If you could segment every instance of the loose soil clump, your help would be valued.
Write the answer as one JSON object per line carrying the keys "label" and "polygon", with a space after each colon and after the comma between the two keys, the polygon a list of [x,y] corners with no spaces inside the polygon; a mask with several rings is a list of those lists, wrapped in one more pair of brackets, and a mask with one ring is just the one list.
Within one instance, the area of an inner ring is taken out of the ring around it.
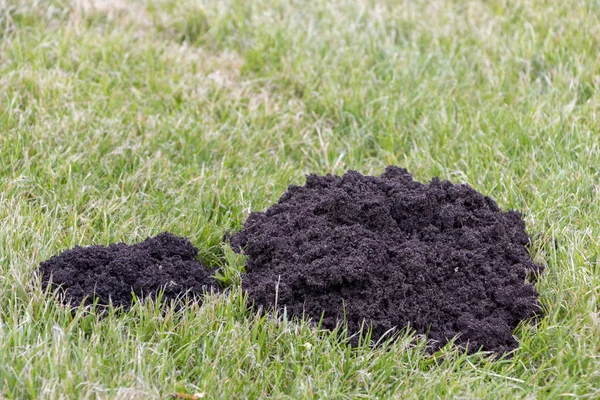
{"label": "loose soil clump", "polygon": [[90,305],[96,298],[98,305],[105,306],[112,302],[114,306],[129,309],[133,300],[132,292],[139,299],[151,298],[156,299],[158,292],[163,291],[162,299],[166,301],[175,300],[186,294],[199,297],[206,291],[216,291],[219,287],[210,270],[195,258],[199,251],[187,240],[166,232],[137,244],[129,245],[122,243],[111,244],[106,247],[97,245],[88,247],[78,247],[68,250],[41,263],[37,272],[41,275],[43,288],[52,287],[60,287],[60,297],[65,304],[76,307],[81,304]]}
{"label": "loose soil clump", "polygon": [[428,184],[417,183],[405,169],[389,166],[381,177],[365,176],[351,170],[342,177],[309,175],[304,186],[291,186],[278,202],[265,211],[251,213],[242,230],[229,238],[232,248],[248,256],[242,284],[255,306],[286,308],[288,314],[299,317],[309,316],[331,329],[345,319],[350,333],[359,332],[364,323],[372,327],[373,339],[409,326],[418,333],[428,335],[431,350],[437,350],[455,337],[457,344],[472,352],[481,349],[501,353],[515,349],[518,344],[512,333],[519,322],[540,313],[538,294],[531,283],[544,267],[533,263],[526,247],[530,241],[520,214],[514,211],[502,212],[494,201],[465,184],[457,185],[435,178]]}

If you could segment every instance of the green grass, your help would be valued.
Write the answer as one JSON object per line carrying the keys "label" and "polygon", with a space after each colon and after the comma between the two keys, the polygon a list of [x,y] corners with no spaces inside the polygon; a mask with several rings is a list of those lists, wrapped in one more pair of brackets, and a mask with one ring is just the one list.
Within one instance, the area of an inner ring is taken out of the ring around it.
{"label": "green grass", "polygon": [[[600,56],[600,2],[588,0],[518,1],[399,0],[227,1],[0,0],[0,398],[164,398],[173,392],[204,393],[206,398],[544,398],[600,396],[600,170]],[[483,354],[467,356],[449,346],[432,356],[408,336],[386,347],[349,349],[339,335],[314,330],[308,324],[252,314],[236,284],[243,261],[220,243],[225,232],[240,228],[250,210],[265,210],[292,184],[303,184],[305,173],[343,173],[347,168],[378,175],[388,163],[406,167],[422,182],[434,176],[467,183],[496,199],[502,207],[522,211],[534,240],[533,257],[548,268],[538,287],[547,315],[537,326],[525,324],[516,330],[521,344],[514,357],[493,362]],[[212,267],[223,266],[233,289],[229,294],[209,296],[204,306],[164,314],[148,303],[125,314],[99,319],[87,313],[75,316],[46,298],[31,276],[38,263],[71,246],[136,241],[166,230],[189,237]]]}

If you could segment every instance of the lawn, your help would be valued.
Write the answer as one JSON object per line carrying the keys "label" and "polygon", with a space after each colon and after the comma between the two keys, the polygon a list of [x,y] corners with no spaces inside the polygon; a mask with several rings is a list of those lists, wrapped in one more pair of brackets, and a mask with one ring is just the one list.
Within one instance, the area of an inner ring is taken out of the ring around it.
{"label": "lawn", "polygon": [[[0,0],[0,398],[165,398],[176,392],[207,398],[517,398],[600,397],[600,133],[600,2],[588,0],[540,1],[377,0],[247,1]],[[522,211],[533,240],[532,257],[547,268],[537,287],[547,316],[536,324],[524,324],[515,331],[521,345],[514,355],[494,361],[484,354],[467,355],[449,346],[432,355],[410,336],[378,348],[346,346],[342,332],[333,335],[312,328],[307,322],[252,314],[238,285],[244,259],[221,242],[225,233],[239,229],[250,211],[262,211],[280,197],[289,184],[303,184],[306,173],[342,173],[349,169],[378,176],[390,164],[406,167],[421,182],[435,176],[471,186],[495,199],[502,208]],[[210,267],[222,267],[221,278],[232,290],[178,312],[143,303],[124,315],[112,312],[104,318],[70,311],[47,299],[32,275],[39,262],[76,245],[133,243],[167,230],[190,239]]]}

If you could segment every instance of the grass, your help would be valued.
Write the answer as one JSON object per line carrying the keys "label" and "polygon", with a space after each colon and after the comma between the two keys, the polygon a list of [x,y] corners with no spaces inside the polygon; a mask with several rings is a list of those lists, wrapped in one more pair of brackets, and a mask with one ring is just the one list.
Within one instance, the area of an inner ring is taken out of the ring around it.
{"label": "grass", "polygon": [[[204,398],[598,398],[600,394],[600,225],[600,131],[597,117],[600,107],[600,5],[597,1],[321,0],[309,1],[47,0],[0,0],[0,398],[164,398],[173,393],[204,394]],[[236,283],[243,261],[220,243],[225,232],[240,228],[250,210],[264,210],[292,184],[303,184],[305,173],[343,173],[347,168],[378,175],[388,163],[406,167],[422,182],[434,176],[467,183],[496,199],[501,206],[522,211],[534,240],[532,255],[548,269],[537,286],[548,315],[536,326],[524,324],[516,332],[521,344],[514,357],[493,362],[484,354],[467,356],[449,346],[430,356],[408,336],[383,348],[348,348],[339,334],[329,335],[306,324],[251,314]],[[98,319],[89,313],[75,316],[46,298],[31,276],[38,263],[71,246],[136,241],[166,230],[189,237],[210,265],[224,267],[232,288],[229,294],[209,297],[203,307],[192,306],[184,312],[159,312],[153,304],[140,304],[129,313]]]}

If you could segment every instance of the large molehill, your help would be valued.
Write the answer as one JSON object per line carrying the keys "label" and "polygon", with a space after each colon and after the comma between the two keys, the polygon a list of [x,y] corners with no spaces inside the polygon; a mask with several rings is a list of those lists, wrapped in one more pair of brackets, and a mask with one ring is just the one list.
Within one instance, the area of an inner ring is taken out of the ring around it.
{"label": "large molehill", "polygon": [[289,315],[300,317],[305,316],[322,321],[323,327],[332,328],[345,319],[351,334],[358,332],[364,322],[372,327],[373,339],[410,325],[417,333],[427,334],[432,349],[438,349],[452,339],[471,352],[480,349],[501,353],[515,349],[518,344],[513,332],[518,323],[540,313],[538,295],[530,282],[543,268],[533,262],[526,247],[529,241],[521,215],[514,211],[502,212],[492,199],[479,193],[467,185],[457,185],[435,178],[428,184],[417,183],[405,169],[388,167],[382,177],[366,176],[351,170],[342,177],[309,175],[304,186],[291,186],[278,202],[265,211],[251,213],[242,230],[230,237],[231,247],[248,255],[243,285],[255,306],[286,308]]}

